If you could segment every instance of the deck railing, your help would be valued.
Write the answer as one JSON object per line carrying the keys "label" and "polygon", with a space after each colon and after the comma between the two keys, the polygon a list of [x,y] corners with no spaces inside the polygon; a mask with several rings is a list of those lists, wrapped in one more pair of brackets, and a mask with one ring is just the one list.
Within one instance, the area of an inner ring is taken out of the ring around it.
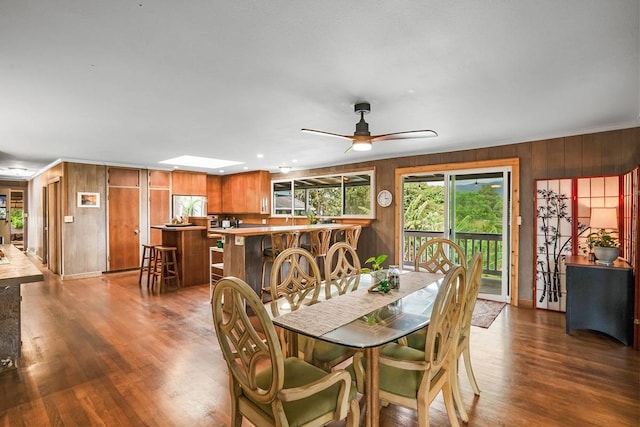
{"label": "deck railing", "polygon": [[[482,252],[483,256],[483,275],[487,275],[501,277],[502,273],[502,234],[476,233],[456,233],[455,242],[459,245],[465,254],[467,261],[470,261],[474,253],[478,252]],[[444,236],[443,232],[408,230],[404,230],[403,266],[413,266],[417,251],[421,245],[430,239]]]}

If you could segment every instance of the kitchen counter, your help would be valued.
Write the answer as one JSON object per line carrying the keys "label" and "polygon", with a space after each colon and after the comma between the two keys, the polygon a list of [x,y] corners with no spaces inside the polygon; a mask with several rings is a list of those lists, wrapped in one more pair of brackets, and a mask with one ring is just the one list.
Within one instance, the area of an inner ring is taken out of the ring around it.
{"label": "kitchen counter", "polygon": [[207,227],[198,225],[182,226],[152,225],[151,228],[162,230],[162,246],[177,247],[176,255],[178,266],[178,272],[182,286],[189,286],[207,284],[209,283],[209,246],[215,246],[215,240],[209,237],[207,231]]}
{"label": "kitchen counter", "polygon": [[233,276],[243,279],[260,295],[262,268],[262,239],[274,232],[299,231],[301,234],[319,229],[339,230],[349,228],[355,224],[330,223],[330,224],[267,226],[248,226],[237,228],[216,229],[212,232],[218,233],[224,236],[224,246],[223,263],[225,276]]}
{"label": "kitchen counter", "polygon": [[352,226],[354,224],[350,224],[328,223],[330,224],[296,225],[272,226],[259,226],[261,225],[242,226],[238,228],[223,228],[215,229],[212,231],[220,235],[243,236],[261,236],[270,234],[275,232],[298,231],[302,233],[320,229],[341,230]]}
{"label": "kitchen counter", "polygon": [[20,354],[21,344],[21,328],[20,324],[21,308],[21,284],[44,281],[44,277],[41,272],[26,255],[12,245],[0,245],[0,247],[6,256],[0,264],[0,361],[0,372],[16,368]]}

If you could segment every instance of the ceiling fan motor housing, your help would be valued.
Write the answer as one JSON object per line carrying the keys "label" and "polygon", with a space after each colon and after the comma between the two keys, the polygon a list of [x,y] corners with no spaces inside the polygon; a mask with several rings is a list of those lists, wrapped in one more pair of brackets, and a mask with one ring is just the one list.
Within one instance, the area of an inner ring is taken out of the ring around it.
{"label": "ceiling fan motor housing", "polygon": [[356,114],[365,113],[363,114],[368,114],[370,111],[370,103],[366,102],[361,102],[363,103],[356,103],[354,106],[354,110]]}
{"label": "ceiling fan motor housing", "polygon": [[356,130],[353,136],[370,136],[368,124],[364,119],[364,114],[370,113],[370,104],[366,102],[361,103],[354,104],[354,110],[356,114],[360,114],[361,117],[359,122],[356,125]]}

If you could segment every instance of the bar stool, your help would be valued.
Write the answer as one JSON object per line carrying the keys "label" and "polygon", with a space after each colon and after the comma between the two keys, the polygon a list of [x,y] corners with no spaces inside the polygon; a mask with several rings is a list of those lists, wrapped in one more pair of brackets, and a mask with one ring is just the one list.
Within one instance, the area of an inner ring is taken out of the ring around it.
{"label": "bar stool", "polygon": [[268,236],[264,236],[262,240],[262,267],[261,290],[261,298],[265,293],[269,294],[270,290],[265,287],[265,281],[267,264],[271,263],[272,264],[280,253],[286,249],[298,247],[299,243],[299,231],[291,231],[289,232],[273,233],[269,235],[271,242],[271,247],[265,247],[265,238]]}
{"label": "bar stool", "polygon": [[320,257],[322,260],[322,266],[318,265],[322,275],[324,272],[324,265],[326,256],[330,246],[332,233],[330,229],[317,229],[309,232],[310,238],[310,244],[301,244],[302,247],[310,252],[316,260]]}
{"label": "bar stool", "polygon": [[141,288],[143,274],[146,270],[147,274],[147,288],[149,288],[151,276],[154,268],[156,255],[155,252],[156,245],[148,244],[142,244],[142,255],[140,267],[139,280],[139,285]]}
{"label": "bar stool", "polygon": [[159,292],[163,292],[166,284],[168,284],[171,279],[175,279],[178,287],[181,287],[180,279],[177,268],[177,259],[176,255],[177,249],[176,247],[161,246],[156,246],[155,251],[156,255],[154,268],[152,274],[152,290],[158,282]]}
{"label": "bar stool", "polygon": [[358,242],[362,229],[362,225],[355,225],[345,230],[345,239],[346,243],[350,245],[354,250],[357,250],[357,246]]}

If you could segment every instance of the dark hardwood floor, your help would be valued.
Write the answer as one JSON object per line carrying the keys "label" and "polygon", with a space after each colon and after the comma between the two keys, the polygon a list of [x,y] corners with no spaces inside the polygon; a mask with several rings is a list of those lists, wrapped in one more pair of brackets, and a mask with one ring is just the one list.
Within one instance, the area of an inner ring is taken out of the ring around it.
{"label": "dark hardwood floor", "polygon": [[[226,368],[218,348],[212,325],[208,286],[191,287],[161,295],[149,295],[137,286],[137,272],[104,275],[98,278],[63,281],[47,273],[45,282],[22,285],[22,360],[19,369],[0,375],[0,426],[229,426],[229,403]],[[482,394],[475,398],[463,372],[462,391],[470,417],[469,426],[640,426],[640,353],[604,335],[587,331],[565,335],[565,314],[507,306],[489,329],[473,327],[471,344],[473,363]],[[382,426],[416,426],[417,418],[413,411],[390,406],[381,410]],[[431,406],[431,426],[448,425],[441,397]]]}

